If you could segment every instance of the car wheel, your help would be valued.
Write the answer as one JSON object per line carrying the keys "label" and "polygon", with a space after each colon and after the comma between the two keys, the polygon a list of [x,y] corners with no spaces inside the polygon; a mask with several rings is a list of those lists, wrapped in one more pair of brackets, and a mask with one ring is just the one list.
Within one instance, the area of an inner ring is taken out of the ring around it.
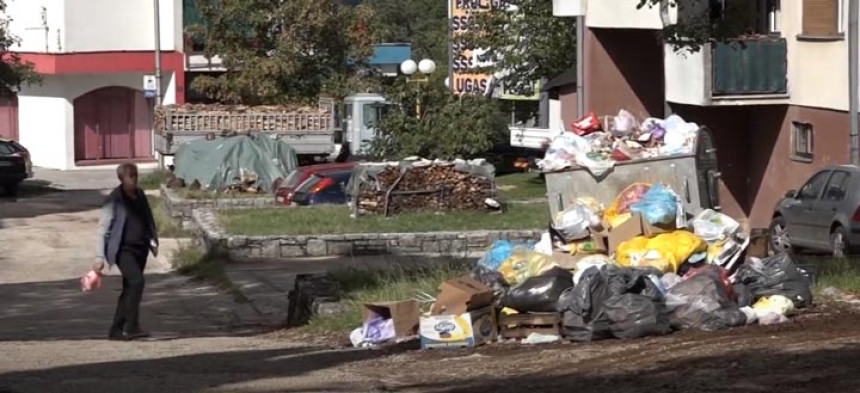
{"label": "car wheel", "polygon": [[770,242],[769,240],[770,249],[775,253],[794,251],[795,247],[792,245],[788,229],[784,218],[780,217],[775,217],[771,223],[769,234]]}
{"label": "car wheel", "polygon": [[845,230],[840,226],[835,228],[832,232],[830,237],[833,254],[834,258],[844,258],[848,256],[850,252],[850,247],[848,243],[847,238],[845,234]]}

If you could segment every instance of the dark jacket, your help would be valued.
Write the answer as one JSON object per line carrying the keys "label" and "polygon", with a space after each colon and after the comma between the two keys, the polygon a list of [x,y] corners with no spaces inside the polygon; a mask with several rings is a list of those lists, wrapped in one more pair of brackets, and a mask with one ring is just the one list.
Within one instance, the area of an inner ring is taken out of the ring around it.
{"label": "dark jacket", "polygon": [[[105,260],[111,265],[115,265],[118,257],[123,237],[123,232],[128,214],[126,208],[121,189],[117,187],[108,196],[102,209],[99,225],[97,240],[97,252],[96,257]],[[141,189],[136,189],[137,197],[140,198],[145,208],[144,217],[149,228],[149,232],[152,238],[147,240],[150,246],[150,250],[154,252],[158,245],[157,229],[156,229],[151,209],[145,194]]]}

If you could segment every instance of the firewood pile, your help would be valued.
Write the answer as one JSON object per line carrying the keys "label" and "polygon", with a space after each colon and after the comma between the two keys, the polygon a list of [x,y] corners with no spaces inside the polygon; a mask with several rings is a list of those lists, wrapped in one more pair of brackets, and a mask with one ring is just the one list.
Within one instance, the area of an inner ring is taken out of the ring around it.
{"label": "firewood pile", "polygon": [[432,211],[486,210],[485,199],[494,196],[494,183],[492,179],[456,170],[453,165],[432,165],[430,166],[413,166],[402,172],[400,167],[388,167],[375,176],[376,182],[375,187],[361,187],[358,196],[357,207],[363,214],[394,214],[419,210]]}
{"label": "firewood pile", "polygon": [[332,114],[328,111],[316,108],[306,107],[269,106],[220,105],[187,104],[160,106],[155,111],[155,128],[157,133],[182,132],[201,132],[240,133],[274,131],[326,131],[332,127]]}

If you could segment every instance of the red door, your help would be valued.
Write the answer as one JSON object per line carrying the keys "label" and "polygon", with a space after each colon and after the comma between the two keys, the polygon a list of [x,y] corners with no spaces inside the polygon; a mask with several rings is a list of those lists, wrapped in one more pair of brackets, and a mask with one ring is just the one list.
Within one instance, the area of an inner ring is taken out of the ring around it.
{"label": "red door", "polygon": [[142,159],[151,158],[151,135],[149,123],[150,111],[145,99],[140,91],[123,87],[106,87],[85,94],[74,101],[75,127],[75,161],[108,161]]}
{"label": "red door", "polygon": [[16,95],[11,97],[0,97],[0,138],[4,138],[16,140],[19,140],[18,127],[18,100]]}

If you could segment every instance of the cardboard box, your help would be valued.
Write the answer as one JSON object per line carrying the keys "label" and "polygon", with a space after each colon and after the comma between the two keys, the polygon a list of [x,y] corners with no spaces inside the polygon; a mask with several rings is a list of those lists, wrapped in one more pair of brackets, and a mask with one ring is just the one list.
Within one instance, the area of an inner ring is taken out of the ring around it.
{"label": "cardboard box", "polygon": [[414,336],[418,330],[420,312],[420,308],[418,302],[414,300],[368,303],[364,304],[363,317],[365,322],[375,316],[379,316],[385,319],[393,319],[396,337],[407,337]]}
{"label": "cardboard box", "polygon": [[464,276],[459,278],[446,281],[441,284],[439,288],[439,293],[431,309],[431,315],[451,314],[456,315],[491,305],[493,301],[494,293],[492,288],[468,276]]}
{"label": "cardboard box", "polygon": [[497,337],[498,327],[496,321],[496,310],[492,305],[483,308],[456,315],[433,315],[421,317],[419,330],[421,349],[476,347],[488,342],[494,341]]}
{"label": "cardboard box", "polygon": [[634,214],[632,217],[617,227],[609,229],[598,235],[606,238],[607,249],[610,254],[615,252],[620,244],[633,238],[639,236],[644,236],[648,237],[663,233],[674,231],[675,228],[667,226],[657,226],[649,224],[640,214]]}

